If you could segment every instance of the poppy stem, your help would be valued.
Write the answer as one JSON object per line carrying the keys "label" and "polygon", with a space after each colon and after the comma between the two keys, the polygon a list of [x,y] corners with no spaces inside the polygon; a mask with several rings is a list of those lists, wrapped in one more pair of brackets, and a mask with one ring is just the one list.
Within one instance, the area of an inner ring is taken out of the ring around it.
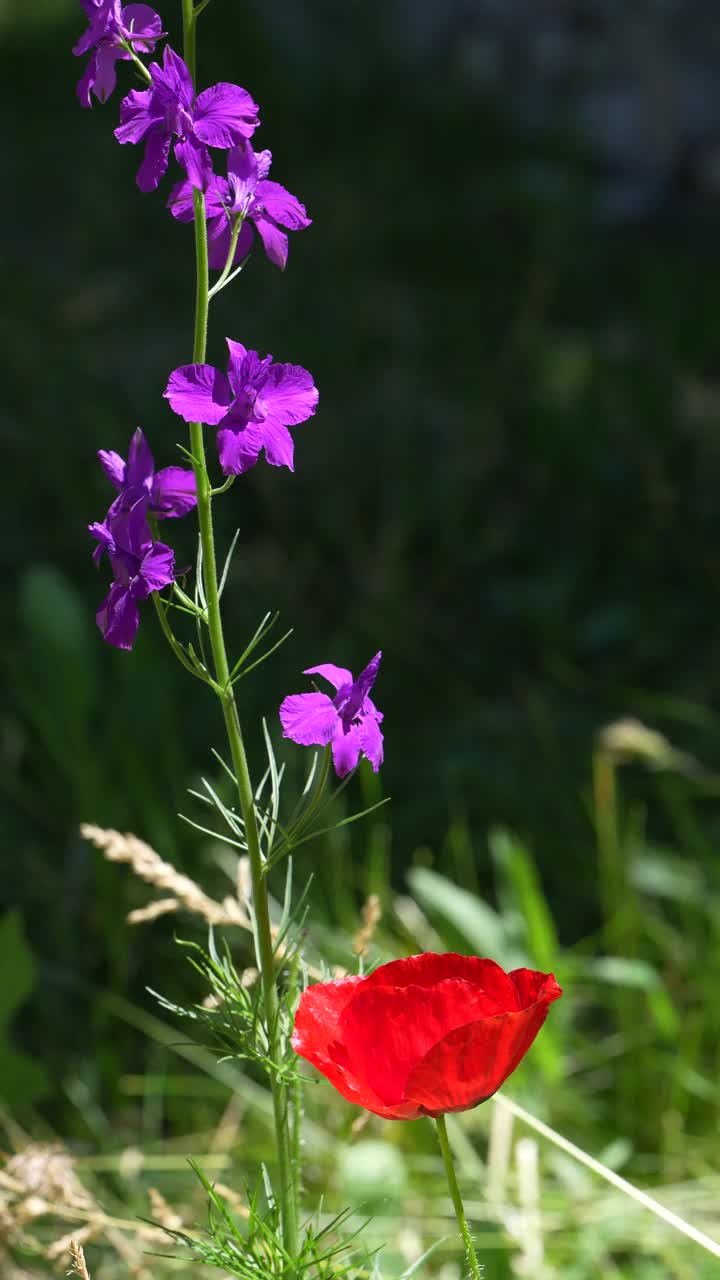
{"label": "poppy stem", "polygon": [[455,1172],[451,1150],[448,1137],[445,1117],[442,1113],[435,1118],[440,1148],[443,1158],[448,1185],[456,1216],[465,1247],[468,1262],[470,1269],[471,1280],[481,1280],[481,1272],[465,1213],[460,1191]]}

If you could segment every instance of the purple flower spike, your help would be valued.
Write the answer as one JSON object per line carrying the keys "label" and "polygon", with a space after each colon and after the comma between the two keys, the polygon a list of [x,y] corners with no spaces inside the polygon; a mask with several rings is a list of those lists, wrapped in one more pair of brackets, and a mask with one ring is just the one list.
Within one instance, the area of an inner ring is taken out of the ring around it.
{"label": "purple flower spike", "polygon": [[149,512],[158,518],[179,517],[184,516],[195,507],[197,502],[195,477],[191,470],[175,466],[167,467],[155,473],[153,456],[142,430],[138,427],[131,439],[127,463],[114,451],[99,450],[98,457],[104,471],[119,493],[108,514],[113,514],[133,506],[139,500],[144,501]]}
{"label": "purple flower spike", "polygon": [[164,394],[174,411],[186,421],[218,426],[217,443],[222,471],[227,475],[243,474],[257,462],[261,449],[270,465],[293,468],[293,440],[287,426],[302,423],[315,412],[319,396],[310,373],[300,366],[273,363],[270,354],[261,360],[257,352],[247,349],[241,344],[227,339],[230,355],[227,377],[213,366],[197,364],[180,367],[172,373]]}
{"label": "purple flower spike", "polygon": [[[281,269],[285,269],[288,253],[288,238],[282,227],[292,230],[304,229],[311,224],[303,205],[281,185],[268,179],[271,162],[271,151],[255,152],[249,142],[230,149],[227,159],[227,179],[213,176],[206,193],[206,209],[208,224],[209,266],[220,271],[227,261],[234,225],[239,215],[243,220],[234,255],[234,263],[240,262],[250,250],[253,238],[250,223],[254,224],[270,261]],[[168,203],[173,216],[180,221],[189,222],[194,219],[193,189],[191,183],[185,181],[174,188]]]}
{"label": "purple flower spike", "polygon": [[109,513],[105,522],[91,524],[88,529],[99,542],[93,557],[98,563],[104,551],[108,553],[112,568],[114,579],[109,592],[96,614],[97,624],[107,642],[122,649],[132,649],[139,622],[138,601],[146,599],[151,593],[171,584],[174,580],[174,552],[163,543],[154,543],[146,519],[146,502],[140,498],[131,508]]}
{"label": "purple flower spike", "polygon": [[305,670],[304,674],[319,674],[337,690],[334,698],[320,691],[285,697],[279,711],[284,736],[301,745],[331,746],[337,776],[342,778],[357,766],[360,756],[365,755],[376,773],[383,761],[383,736],[379,727],[383,715],[368,696],[377,676],[381,655],[379,651],[355,681],[350,671],[332,664],[325,664]]}
{"label": "purple flower spike", "polygon": [[90,24],[73,49],[75,55],[80,56],[92,50],[86,70],[77,87],[77,93],[82,106],[91,107],[91,93],[102,103],[106,102],[116,87],[116,61],[130,59],[130,55],[122,46],[123,41],[129,43],[137,54],[153,53],[157,40],[164,36],[160,16],[146,4],[121,5],[120,0],[81,0]]}
{"label": "purple flower spike", "polygon": [[233,84],[221,82],[205,90],[195,98],[190,73],[184,61],[166,44],[162,67],[153,61],[148,68],[153,82],[147,90],[133,91],[121,103],[121,123],[114,133],[120,144],[146,142],[144,158],[137,175],[138,186],[143,193],[155,189],[166,171],[172,138],[176,138],[174,156],[185,170],[191,186],[205,191],[212,177],[212,166],[207,147],[231,148],[252,135],[259,123],[257,106],[245,90]]}

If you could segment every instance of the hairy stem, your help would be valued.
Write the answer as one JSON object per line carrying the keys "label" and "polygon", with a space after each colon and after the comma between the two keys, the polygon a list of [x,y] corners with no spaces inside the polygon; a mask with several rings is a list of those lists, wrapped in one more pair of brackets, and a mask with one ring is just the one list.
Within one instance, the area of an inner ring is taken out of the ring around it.
{"label": "hairy stem", "polygon": [[436,1119],[438,1137],[445,1168],[448,1185],[457,1220],[465,1247],[471,1280],[481,1280],[481,1272],[465,1213],[463,1204],[454,1168],[452,1155],[448,1139],[445,1115],[438,1115]]}
{"label": "hairy stem", "polygon": [[[244,823],[250,864],[262,986],[270,1056],[274,1069],[270,1074],[280,1181],[278,1199],[281,1211],[284,1248],[291,1258],[297,1257],[298,1234],[296,1190],[291,1159],[287,1088],[279,1079],[283,1051],[279,1037],[279,1002],[275,973],[275,959],[270,922],[267,885],[260,844],[253,792],[244,741],[233,688],[223,631],[212,515],[212,495],[206,460],[202,424],[192,422],[189,427],[193,465],[197,489],[197,507],[202,550],[203,578],[207,604],[207,622],[213,663]],[[204,195],[194,189],[196,268],[196,292],[193,363],[204,363],[206,355],[209,297],[208,245]],[[196,53],[193,0],[182,0],[185,60],[195,81]]]}

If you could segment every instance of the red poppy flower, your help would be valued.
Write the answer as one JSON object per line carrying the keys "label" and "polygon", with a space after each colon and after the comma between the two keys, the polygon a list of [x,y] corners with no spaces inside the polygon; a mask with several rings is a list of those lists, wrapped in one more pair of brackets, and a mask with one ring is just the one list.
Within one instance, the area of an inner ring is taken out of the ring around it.
{"label": "red poppy flower", "polygon": [[310,986],[302,995],[296,1015],[292,1044],[297,1053],[315,1066],[345,1098],[385,1118],[408,1119],[470,1109],[491,1096],[519,1064],[543,1024],[549,1005],[563,993],[553,976],[521,968],[507,974],[492,960],[458,955],[427,953],[385,964],[366,977],[351,977]]}

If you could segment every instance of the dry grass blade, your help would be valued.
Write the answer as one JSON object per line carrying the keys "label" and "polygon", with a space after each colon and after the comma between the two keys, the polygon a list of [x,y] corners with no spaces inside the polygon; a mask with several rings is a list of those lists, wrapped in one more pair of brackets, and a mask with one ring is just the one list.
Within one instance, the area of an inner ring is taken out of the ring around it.
{"label": "dry grass blade", "polygon": [[352,949],[354,954],[359,957],[364,957],[367,953],[369,944],[373,937],[382,915],[382,910],[379,898],[376,894],[371,894],[363,906],[361,913],[363,924],[353,937]]}
{"label": "dry grass blade", "polygon": [[612,1186],[648,1210],[673,1229],[681,1233],[712,1255],[720,1259],[720,1241],[713,1239],[669,1209],[654,1197],[643,1191],[587,1153],[502,1094],[496,1093],[493,1103],[508,1109],[513,1115],[581,1164],[603,1179]]}
{"label": "dry grass blade", "polygon": [[90,1274],[88,1270],[82,1245],[75,1240],[69,1242],[69,1250],[71,1261],[71,1270],[68,1274],[77,1276],[81,1280],[91,1280]]}
{"label": "dry grass blade", "polygon": [[[208,896],[195,882],[162,859],[152,847],[132,834],[126,834],[85,823],[80,828],[81,835],[100,849],[107,861],[128,864],[136,876],[154,887],[170,893],[185,910],[202,917],[211,925],[237,926],[247,930],[251,928],[250,919],[236,899],[227,896],[221,904]],[[159,904],[152,904],[147,908],[131,913],[134,923],[154,917],[148,914]],[[163,899],[161,913],[172,910],[168,899]]]}

